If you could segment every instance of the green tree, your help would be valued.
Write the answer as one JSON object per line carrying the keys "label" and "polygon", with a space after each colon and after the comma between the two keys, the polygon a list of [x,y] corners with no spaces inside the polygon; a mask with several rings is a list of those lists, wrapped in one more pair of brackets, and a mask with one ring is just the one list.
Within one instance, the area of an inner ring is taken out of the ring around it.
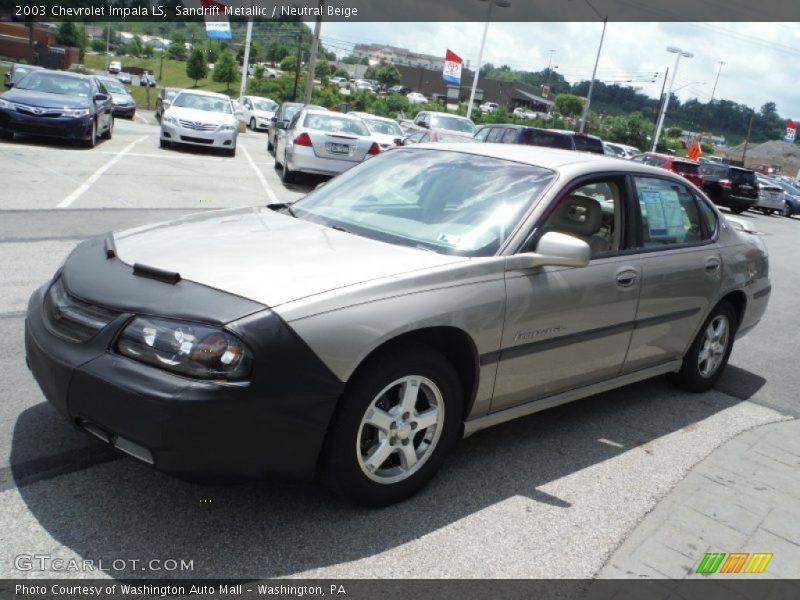
{"label": "green tree", "polygon": [[401,75],[397,68],[391,64],[383,63],[379,65],[370,67],[365,73],[365,78],[375,79],[388,87],[399,84],[401,80]]}
{"label": "green tree", "polygon": [[172,39],[168,49],[169,56],[174,60],[186,60],[187,51],[186,50],[186,39],[181,33],[176,33],[172,35]]}
{"label": "green tree", "polygon": [[669,137],[673,138],[677,138],[681,136],[682,132],[683,131],[681,127],[671,127],[666,130],[666,135]]}
{"label": "green tree", "polygon": [[274,64],[278,63],[287,56],[288,56],[292,53],[289,47],[285,44],[279,41],[273,40],[268,45],[265,52],[265,59]]}
{"label": "green tree", "polygon": [[296,57],[292,56],[287,56],[280,60],[279,67],[282,71],[294,71],[296,64]]}
{"label": "green tree", "polygon": [[91,47],[93,51],[100,53],[105,53],[106,43],[105,39],[97,38],[97,37],[91,40]]}
{"label": "green tree", "polygon": [[315,77],[321,81],[323,85],[326,85],[331,74],[330,65],[327,60],[323,58],[319,58],[316,63],[315,68]]}
{"label": "green tree", "polygon": [[61,45],[75,47],[79,48],[81,61],[85,52],[86,40],[83,28],[70,21],[65,21],[58,27],[56,38],[57,43]]}
{"label": "green tree", "polygon": [[338,67],[335,72],[333,76],[342,77],[349,79],[350,76],[348,71],[342,67]]}
{"label": "green tree", "polygon": [[578,96],[571,94],[564,93],[556,95],[554,109],[562,115],[567,116],[576,117],[582,113],[584,104],[582,99]]}
{"label": "green tree", "polygon": [[154,50],[152,46],[148,44],[145,44],[142,51],[142,55],[146,58],[152,58],[154,55]]}
{"label": "green tree", "polygon": [[230,90],[230,84],[237,80],[237,67],[235,59],[232,53],[228,51],[224,51],[220,56],[215,66],[213,73],[213,81],[221,83],[225,83],[228,90]]}
{"label": "green tree", "polygon": [[208,65],[206,61],[204,50],[199,47],[195,47],[190,54],[186,63],[186,72],[187,76],[195,81],[194,87],[197,87],[197,84],[200,79],[206,79],[208,72]]}

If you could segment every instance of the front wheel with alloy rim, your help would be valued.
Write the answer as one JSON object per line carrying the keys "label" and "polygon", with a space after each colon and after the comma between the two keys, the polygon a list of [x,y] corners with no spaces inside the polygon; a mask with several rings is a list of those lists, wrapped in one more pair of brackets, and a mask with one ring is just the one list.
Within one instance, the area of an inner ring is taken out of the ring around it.
{"label": "front wheel with alloy rim", "polygon": [[108,128],[107,131],[101,136],[105,139],[108,140],[112,139],[114,126],[114,118],[112,117],[109,122]]}
{"label": "front wheel with alloy rim", "polygon": [[704,323],[693,343],[684,357],[681,369],[673,378],[676,384],[683,388],[693,392],[704,392],[711,388],[721,376],[728,361],[732,348],[738,321],[737,313],[731,304],[727,302],[722,302],[716,306]]}
{"label": "front wheel with alloy rim", "polygon": [[92,123],[90,135],[89,139],[83,141],[86,148],[91,148],[95,147],[97,140],[97,125],[96,120],[93,120]]}
{"label": "front wheel with alloy rim", "polygon": [[383,506],[403,500],[424,486],[441,466],[447,454],[458,438],[463,418],[461,388],[458,376],[450,362],[438,352],[426,346],[416,345],[374,359],[350,382],[331,425],[322,456],[323,475],[329,487],[336,493],[356,503],[367,506]]}

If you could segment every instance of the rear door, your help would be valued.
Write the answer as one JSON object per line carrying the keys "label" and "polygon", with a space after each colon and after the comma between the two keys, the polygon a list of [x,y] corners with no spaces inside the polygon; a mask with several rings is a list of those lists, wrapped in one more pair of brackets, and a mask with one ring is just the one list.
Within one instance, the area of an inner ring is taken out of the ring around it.
{"label": "rear door", "polygon": [[706,213],[716,214],[710,209],[703,209],[703,199],[695,196],[687,186],[669,179],[652,176],[633,176],[630,181],[638,202],[637,228],[641,255],[642,283],[636,322],[623,372],[628,373],[682,358],[709,309],[709,299],[716,297],[721,284],[722,262],[716,239],[716,218],[711,225]]}

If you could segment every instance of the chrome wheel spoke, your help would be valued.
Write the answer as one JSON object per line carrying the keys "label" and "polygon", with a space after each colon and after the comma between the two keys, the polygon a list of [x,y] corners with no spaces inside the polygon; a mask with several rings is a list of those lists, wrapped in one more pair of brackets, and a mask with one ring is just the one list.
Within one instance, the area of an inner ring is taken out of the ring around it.
{"label": "chrome wheel spoke", "polygon": [[416,378],[409,378],[405,383],[402,394],[402,400],[401,398],[400,408],[403,413],[410,413],[413,411],[417,401],[420,387],[420,380]]}
{"label": "chrome wheel spoke", "polygon": [[394,451],[394,449],[390,444],[388,440],[384,440],[369,454],[364,461],[366,468],[373,472],[380,468],[380,467]]}
{"label": "chrome wheel spoke", "polygon": [[383,432],[388,434],[395,419],[387,412],[377,407],[373,406],[367,412],[364,419],[365,424],[370,425]]}
{"label": "chrome wheel spoke", "polygon": [[425,411],[417,415],[413,420],[417,424],[416,431],[422,431],[438,423],[438,411],[434,408],[427,411]]}
{"label": "chrome wheel spoke", "polygon": [[415,449],[413,443],[410,442],[400,447],[400,457],[403,469],[407,471],[414,467],[418,461],[418,457]]}

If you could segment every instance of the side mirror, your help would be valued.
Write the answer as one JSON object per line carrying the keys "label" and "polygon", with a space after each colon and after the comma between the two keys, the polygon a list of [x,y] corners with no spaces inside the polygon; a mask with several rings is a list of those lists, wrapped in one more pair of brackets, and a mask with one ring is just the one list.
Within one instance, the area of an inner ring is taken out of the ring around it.
{"label": "side mirror", "polygon": [[270,120],[271,122],[276,123],[277,121],[277,117],[274,116],[270,118]]}
{"label": "side mirror", "polygon": [[576,237],[566,234],[552,231],[544,234],[539,241],[535,252],[516,255],[508,257],[506,261],[506,270],[516,270],[529,269],[541,266],[555,266],[582,267],[589,264],[591,257],[591,249],[586,242]]}
{"label": "side mirror", "polygon": [[414,123],[418,126],[422,128],[428,129],[429,127],[427,123],[423,121],[422,121],[418,123]]}
{"label": "side mirror", "polygon": [[398,146],[402,146],[404,142],[403,141],[401,138],[395,138],[393,141],[394,144]]}
{"label": "side mirror", "polygon": [[171,106],[171,100],[165,99],[163,101],[163,106],[165,110]]}
{"label": "side mirror", "polygon": [[100,93],[96,93],[94,97],[95,102],[104,102],[109,100],[110,96],[108,94]]}
{"label": "side mirror", "polygon": [[13,86],[13,82],[9,81],[5,81],[4,84],[6,88],[11,89]]}
{"label": "side mirror", "polygon": [[278,129],[285,130],[289,127],[288,126],[287,122],[283,121],[277,121],[276,124],[276,128]]}

